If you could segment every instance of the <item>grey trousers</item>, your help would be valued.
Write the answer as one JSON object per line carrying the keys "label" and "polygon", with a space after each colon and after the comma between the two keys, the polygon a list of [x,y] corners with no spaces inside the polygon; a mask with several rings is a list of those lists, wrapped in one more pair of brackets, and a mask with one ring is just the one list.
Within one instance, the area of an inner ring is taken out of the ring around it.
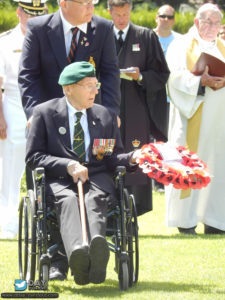
{"label": "grey trousers", "polygon": [[[74,185],[74,189],[70,188],[66,188],[55,195],[55,207],[59,226],[61,235],[67,256],[68,261],[73,250],[83,244],[82,236],[82,232],[79,209],[78,195],[76,185]],[[109,194],[105,193],[96,186],[86,182],[83,186],[86,212],[87,234],[89,243],[95,235],[100,235],[105,236],[106,230],[106,226],[108,203],[110,198]]]}

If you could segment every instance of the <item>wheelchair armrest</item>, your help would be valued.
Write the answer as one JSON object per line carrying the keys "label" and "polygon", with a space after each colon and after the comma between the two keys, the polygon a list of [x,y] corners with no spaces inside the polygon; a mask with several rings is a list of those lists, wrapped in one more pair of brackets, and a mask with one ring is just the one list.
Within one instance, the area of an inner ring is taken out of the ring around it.
{"label": "wheelchair armrest", "polygon": [[126,172],[126,167],[124,166],[117,166],[116,171],[116,176],[120,175],[119,174],[123,176]]}
{"label": "wheelchair armrest", "polygon": [[42,179],[45,173],[45,171],[43,167],[38,167],[40,168],[36,168],[33,172],[34,180],[38,180],[38,181]]}
{"label": "wheelchair armrest", "polygon": [[121,186],[123,184],[124,180],[124,176],[126,172],[126,167],[124,166],[117,166],[115,173],[115,178],[114,176],[115,184],[116,188],[119,188],[119,184]]}

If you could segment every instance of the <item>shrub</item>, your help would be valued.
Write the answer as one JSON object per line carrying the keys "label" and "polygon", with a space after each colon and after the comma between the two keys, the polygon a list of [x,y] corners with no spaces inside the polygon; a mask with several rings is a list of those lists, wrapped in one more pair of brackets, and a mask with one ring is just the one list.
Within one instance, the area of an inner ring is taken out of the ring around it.
{"label": "shrub", "polygon": [[9,9],[0,9],[0,32],[3,32],[8,30],[14,27],[15,27],[18,22],[15,9],[11,8]]}
{"label": "shrub", "polygon": [[[150,28],[156,28],[155,17],[157,13],[157,8],[154,2],[150,1],[150,2],[137,5],[138,4],[134,5],[134,8],[131,14],[131,21],[136,24]],[[16,15],[16,5],[10,5],[10,2],[6,1],[0,1],[0,33],[14,27],[18,22]],[[186,33],[193,24],[194,14],[190,13],[186,13],[184,14],[176,12],[175,16],[176,20],[174,30],[181,33]],[[110,16],[107,10],[106,4],[106,0],[100,1],[100,5],[97,5],[95,11],[96,14],[106,18],[106,19],[110,19]],[[48,2],[49,13],[57,10],[59,6],[53,6]],[[222,22],[225,23],[225,15]]]}

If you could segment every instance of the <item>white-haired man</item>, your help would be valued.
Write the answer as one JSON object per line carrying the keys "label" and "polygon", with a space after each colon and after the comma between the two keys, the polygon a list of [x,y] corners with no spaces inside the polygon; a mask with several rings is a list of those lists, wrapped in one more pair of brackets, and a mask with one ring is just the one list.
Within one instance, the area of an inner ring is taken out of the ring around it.
{"label": "white-haired man", "polygon": [[203,74],[199,76],[193,75],[191,71],[201,53],[205,52],[216,57],[225,62],[225,47],[223,42],[216,37],[220,29],[222,14],[216,5],[208,3],[200,7],[194,21],[194,25],[187,34],[180,39],[175,40],[170,46],[167,53],[167,60],[171,73],[168,83],[168,90],[171,101],[170,111],[169,134],[169,141],[176,144],[185,145],[191,150],[198,153],[200,158],[206,162],[212,175],[211,182],[208,187],[200,190],[189,190],[185,191],[173,189],[172,187],[166,188],[167,212],[167,220],[168,226],[178,227],[179,231],[183,233],[195,234],[195,228],[199,222],[205,223],[205,233],[221,233],[225,231],[225,192],[224,188],[225,174],[223,169],[224,159],[225,127],[225,120],[224,116],[225,112],[225,77],[210,76],[210,69],[206,66]]}

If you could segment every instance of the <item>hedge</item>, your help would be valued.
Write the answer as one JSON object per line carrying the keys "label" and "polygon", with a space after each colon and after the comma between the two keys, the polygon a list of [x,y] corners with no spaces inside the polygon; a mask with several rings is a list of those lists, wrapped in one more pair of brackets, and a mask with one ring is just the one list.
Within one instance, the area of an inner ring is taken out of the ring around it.
{"label": "hedge", "polygon": [[[148,4],[143,4],[135,7],[131,14],[131,19],[133,23],[150,28],[154,28],[156,25],[155,21],[155,17],[158,9],[151,9]],[[15,9],[16,8],[9,5],[6,7],[1,7],[1,0],[0,3],[0,33],[10,29],[14,27],[18,22]],[[175,31],[182,33],[186,33],[193,24],[194,14],[190,13],[183,14],[176,12],[175,17],[176,22],[174,28]],[[101,5],[96,6],[95,13],[110,20],[109,14],[105,6]],[[49,12],[53,12],[56,8],[54,8],[49,4]],[[223,23],[225,23],[225,19],[223,19]]]}

